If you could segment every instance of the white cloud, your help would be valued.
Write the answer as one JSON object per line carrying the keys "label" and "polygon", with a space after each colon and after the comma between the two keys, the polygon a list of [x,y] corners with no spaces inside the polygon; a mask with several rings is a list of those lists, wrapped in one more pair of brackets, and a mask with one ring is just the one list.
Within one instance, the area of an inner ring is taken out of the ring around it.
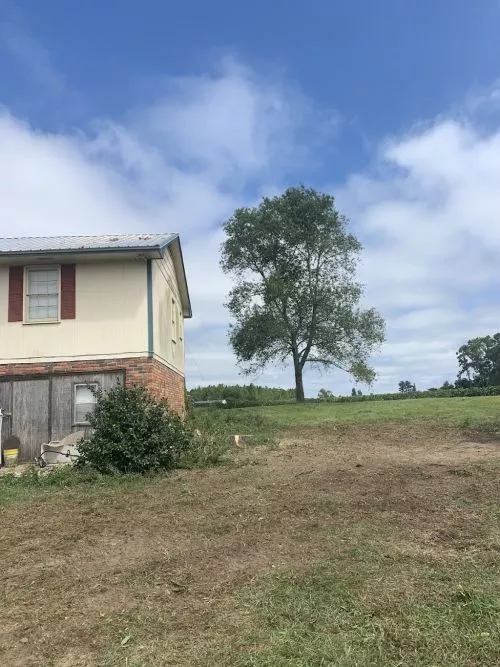
{"label": "white cloud", "polygon": [[394,389],[394,378],[411,379],[421,385],[438,384],[445,379],[453,379],[457,372],[455,353],[459,346],[469,338],[500,330],[500,272],[497,267],[500,247],[500,130],[485,132],[474,119],[442,119],[384,143],[371,170],[364,174],[352,176],[340,191],[339,202],[355,222],[355,226],[366,247],[361,273],[367,288],[366,301],[380,309],[388,321],[388,340],[379,363],[380,378],[376,390]]}
{"label": "white cloud", "polygon": [[279,85],[257,78],[251,70],[230,59],[226,59],[222,65],[223,75],[216,78],[205,76],[176,79],[168,86],[169,94],[155,104],[144,113],[140,113],[136,128],[167,153],[175,162],[194,166],[216,174],[224,181],[233,172],[243,173],[246,179],[254,173],[261,173],[280,160],[284,160],[295,147],[291,134],[299,111],[300,95]]}

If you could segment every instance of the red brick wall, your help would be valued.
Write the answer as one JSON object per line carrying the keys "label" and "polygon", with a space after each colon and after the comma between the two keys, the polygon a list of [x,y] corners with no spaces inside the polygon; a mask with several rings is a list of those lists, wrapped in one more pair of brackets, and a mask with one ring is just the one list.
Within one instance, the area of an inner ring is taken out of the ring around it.
{"label": "red brick wall", "polygon": [[155,398],[167,400],[171,408],[179,412],[183,412],[185,408],[184,389],[184,379],[181,375],[155,359],[146,358],[95,360],[13,364],[0,364],[0,379],[7,378],[64,374],[93,373],[111,371],[125,371],[125,386],[141,385],[146,387]]}
{"label": "red brick wall", "polygon": [[126,384],[131,385],[136,384],[146,386],[152,395],[159,400],[166,400],[171,408],[179,412],[183,412],[185,408],[185,400],[184,391],[185,385],[183,376],[168,367],[156,359],[141,359],[138,363],[131,366],[127,364],[126,375]]}

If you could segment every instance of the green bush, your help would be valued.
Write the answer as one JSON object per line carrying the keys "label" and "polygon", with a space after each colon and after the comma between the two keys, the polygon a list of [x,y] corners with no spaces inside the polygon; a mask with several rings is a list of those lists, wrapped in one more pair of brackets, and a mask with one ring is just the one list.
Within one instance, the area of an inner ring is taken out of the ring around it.
{"label": "green bush", "polygon": [[106,474],[117,472],[125,474],[162,470],[170,470],[179,466],[187,452],[193,447],[193,434],[191,429],[178,414],[170,411],[165,403],[156,401],[143,387],[128,388],[117,386],[108,392],[96,391],[97,401],[95,411],[88,418],[94,434],[79,444],[80,459],[78,465],[90,465],[99,472]]}

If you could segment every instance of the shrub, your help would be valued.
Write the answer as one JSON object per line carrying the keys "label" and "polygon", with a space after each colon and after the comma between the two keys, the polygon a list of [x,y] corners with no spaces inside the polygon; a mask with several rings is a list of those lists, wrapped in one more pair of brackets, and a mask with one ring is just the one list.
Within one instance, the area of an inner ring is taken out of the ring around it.
{"label": "shrub", "polygon": [[224,432],[217,428],[203,429],[196,428],[191,447],[182,453],[178,463],[179,467],[187,469],[208,467],[218,465],[226,462],[230,459],[229,455],[230,447],[230,440]]}
{"label": "shrub", "polygon": [[255,412],[219,409],[215,407],[201,409],[195,409],[192,424],[203,434],[220,442],[229,444],[233,435],[252,435],[252,445],[273,445],[276,440],[277,429],[274,423],[268,418]]}
{"label": "shrub", "polygon": [[165,403],[156,401],[143,387],[128,388],[117,386],[108,392],[96,391],[97,401],[95,411],[88,418],[94,433],[78,445],[81,456],[79,465],[89,464],[101,473],[141,473],[158,470],[168,470],[178,467],[183,457],[193,445],[193,432],[177,413],[171,412]]}

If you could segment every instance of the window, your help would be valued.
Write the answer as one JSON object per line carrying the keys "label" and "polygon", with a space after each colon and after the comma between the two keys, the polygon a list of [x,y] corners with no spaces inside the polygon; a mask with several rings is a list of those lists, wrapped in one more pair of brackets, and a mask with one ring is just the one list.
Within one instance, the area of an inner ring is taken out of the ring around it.
{"label": "window", "polygon": [[182,311],[178,310],[180,311],[177,311],[178,319],[177,323],[178,329],[178,334],[179,340],[182,345],[183,336],[183,332],[182,328],[183,322],[183,318]]}
{"label": "window", "polygon": [[176,344],[178,332],[176,321],[177,319],[177,312],[176,303],[174,298],[172,298],[171,305],[171,332],[172,342]]}
{"label": "window", "polygon": [[55,267],[49,267],[45,268],[29,268],[26,272],[27,276],[26,285],[26,320],[30,322],[43,321],[57,321],[59,318],[59,301],[60,283],[59,268]]}
{"label": "window", "polygon": [[88,424],[88,416],[94,411],[97,399],[94,392],[98,389],[98,385],[96,382],[91,384],[78,384],[74,385],[74,424]]}

